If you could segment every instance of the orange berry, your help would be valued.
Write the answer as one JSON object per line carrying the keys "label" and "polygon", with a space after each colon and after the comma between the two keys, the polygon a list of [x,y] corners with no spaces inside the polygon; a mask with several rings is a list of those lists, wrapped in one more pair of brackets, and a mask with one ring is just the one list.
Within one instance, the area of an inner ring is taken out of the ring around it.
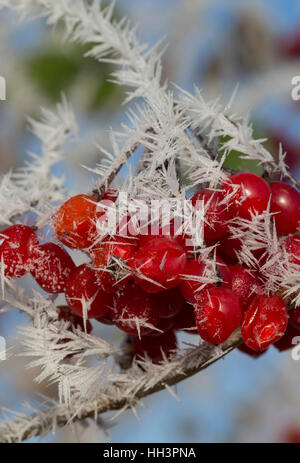
{"label": "orange berry", "polygon": [[96,235],[96,220],[104,213],[97,209],[98,202],[93,197],[82,194],[73,197],[66,201],[60,208],[56,214],[54,221],[54,228],[59,239],[62,243],[71,248],[81,249],[90,247],[94,242]]}

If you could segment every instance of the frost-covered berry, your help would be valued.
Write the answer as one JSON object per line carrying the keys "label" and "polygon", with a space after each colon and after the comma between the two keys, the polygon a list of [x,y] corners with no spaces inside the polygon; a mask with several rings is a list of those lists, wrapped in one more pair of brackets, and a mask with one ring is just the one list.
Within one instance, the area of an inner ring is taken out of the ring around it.
{"label": "frost-covered berry", "polygon": [[246,219],[251,219],[251,213],[261,214],[267,209],[271,193],[270,185],[261,177],[251,172],[242,172],[232,176],[222,185],[222,189],[226,195],[228,195],[229,206],[232,213]]}
{"label": "frost-covered berry", "polygon": [[271,344],[283,337],[287,327],[288,319],[288,315],[284,301],[280,297],[276,296],[259,295],[255,297],[244,314],[241,326],[241,332],[244,343],[253,350],[258,351],[266,349]]}
{"label": "frost-covered berry", "polygon": [[70,275],[66,285],[66,290],[65,294],[68,305],[75,314],[82,317],[86,315],[87,318],[95,318],[104,317],[109,312],[112,305],[112,296],[101,289],[98,285],[95,273],[89,264],[83,264],[73,270]]}
{"label": "frost-covered berry", "polygon": [[195,297],[198,291],[205,288],[204,287],[208,284],[204,282],[203,277],[205,271],[206,265],[202,260],[197,258],[188,260],[184,271],[184,275],[181,278],[180,289],[183,296],[185,300],[192,304],[195,302]]}
{"label": "frost-covered berry", "polygon": [[275,213],[274,217],[277,233],[279,236],[283,236],[296,233],[300,228],[300,193],[294,188],[287,184],[280,182],[274,182],[270,184],[272,194],[270,212]]}
{"label": "frost-covered berry", "polygon": [[33,267],[31,271],[32,276],[44,291],[55,294],[64,292],[66,288],[66,283],[71,273],[75,269],[75,265],[72,259],[64,248],[54,243],[47,243],[39,246],[36,250],[36,256]]}
{"label": "frost-covered berry", "polygon": [[204,189],[193,196],[191,200],[196,209],[201,209],[204,207],[205,214],[204,233],[204,237],[205,241],[210,240],[217,240],[227,235],[228,233],[229,221],[232,217],[232,216],[227,205],[224,201],[224,194],[220,191],[215,191]]}
{"label": "frost-covered berry", "polygon": [[130,238],[120,237],[105,239],[101,244],[92,249],[91,254],[94,269],[96,273],[99,286],[104,290],[111,293],[123,288],[132,277],[129,270],[126,266],[127,260],[130,259],[136,249],[135,241]]}
{"label": "frost-covered berry", "polygon": [[97,220],[104,212],[98,209],[98,204],[93,197],[82,194],[71,198],[64,203],[57,212],[54,219],[54,228],[58,238],[62,243],[71,248],[80,249],[91,247],[97,234],[96,225]]}
{"label": "frost-covered berry", "polygon": [[180,289],[182,294],[186,301],[192,304],[196,302],[194,301],[201,291],[210,287],[214,286],[214,283],[209,283],[209,277],[211,277],[213,282],[214,282],[220,279],[220,285],[231,287],[232,276],[228,267],[221,258],[217,257],[215,262],[211,261],[205,263],[198,258],[188,260],[185,268],[184,273],[181,277]]}
{"label": "frost-covered berry", "polygon": [[177,286],[180,280],[180,276],[184,271],[186,263],[186,252],[183,246],[182,246],[174,240],[164,237],[159,237],[152,240],[150,245],[140,247],[133,256],[129,264],[132,267],[135,281],[144,291],[151,293],[156,293],[166,289],[170,289]]}
{"label": "frost-covered berry", "polygon": [[135,284],[128,284],[123,291],[115,295],[114,296],[112,319],[116,326],[127,333],[136,336],[145,335],[151,332],[158,322],[159,317],[158,314],[158,308],[155,301],[152,296],[148,294]]}
{"label": "frost-covered berry", "polygon": [[240,324],[241,320],[241,309],[238,298],[230,289],[221,287],[215,287],[201,292],[194,305],[196,324],[200,337],[211,344],[218,344],[224,342]]}
{"label": "frost-covered berry", "polygon": [[173,219],[169,221],[165,221],[166,223],[161,224],[151,223],[151,227],[148,223],[143,227],[141,227],[141,233],[139,237],[139,246],[142,247],[151,246],[152,241],[164,237],[176,242],[181,246],[185,247],[186,236],[183,234],[182,225],[182,221],[179,219]]}
{"label": "frost-covered berry", "polygon": [[281,245],[285,250],[289,256],[288,257],[289,262],[293,264],[300,265],[300,236],[296,235],[297,236],[290,236],[284,239],[281,243]]}
{"label": "frost-covered berry", "polygon": [[162,362],[164,358],[169,359],[173,355],[177,348],[177,343],[176,336],[173,331],[169,331],[161,335],[153,337],[149,336],[145,336],[139,339],[138,337],[132,337],[132,347],[133,353],[138,359],[148,357],[152,362],[156,364]]}
{"label": "frost-covered berry", "polygon": [[39,244],[38,239],[32,228],[24,225],[13,225],[0,232],[0,262],[4,264],[4,275],[8,278],[18,278],[23,276],[31,270],[36,250]]}
{"label": "frost-covered berry", "polygon": [[231,272],[232,276],[232,290],[239,298],[240,304],[243,311],[245,311],[254,297],[256,296],[260,288],[260,282],[257,276],[254,272],[250,270],[245,267],[237,265],[233,266],[230,265],[229,268]]}

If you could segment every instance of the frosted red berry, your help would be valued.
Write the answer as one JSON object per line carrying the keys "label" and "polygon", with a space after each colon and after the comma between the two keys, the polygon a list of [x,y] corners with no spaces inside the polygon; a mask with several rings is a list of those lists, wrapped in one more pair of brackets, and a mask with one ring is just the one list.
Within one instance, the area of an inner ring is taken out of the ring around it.
{"label": "frosted red berry", "polygon": [[241,309],[238,298],[230,289],[219,287],[204,290],[198,298],[196,304],[194,305],[196,324],[200,337],[211,344],[218,344],[224,342],[240,324],[241,320]]}
{"label": "frosted red berry", "polygon": [[215,279],[220,279],[223,286],[231,286],[232,277],[229,268],[221,258],[217,257],[215,263],[212,260],[210,264],[211,269],[206,276],[205,272],[208,262],[205,263],[198,258],[188,260],[185,268],[184,275],[181,277],[180,290],[186,301],[192,304],[194,303],[196,298],[202,290],[204,290],[215,285],[207,282],[209,275]]}
{"label": "frosted red berry", "polygon": [[204,209],[205,213],[204,232],[204,240],[217,240],[227,235],[228,233],[229,222],[232,216],[227,205],[224,201],[224,194],[220,191],[214,191],[205,189],[195,194],[191,200],[196,209]]}
{"label": "frosted red berry", "polygon": [[288,316],[285,304],[280,297],[276,296],[259,295],[255,297],[244,314],[241,326],[241,332],[244,343],[253,350],[258,351],[263,350],[284,336],[287,326],[288,320]]}
{"label": "frosted red berry", "polygon": [[87,318],[93,318],[104,317],[109,311],[112,304],[112,296],[101,289],[97,283],[96,275],[93,269],[87,264],[83,264],[73,270],[70,275],[66,285],[66,298],[68,305],[76,315],[83,317],[85,312],[87,314]]}
{"label": "frosted red berry", "polygon": [[222,257],[226,263],[231,264],[233,265],[238,263],[239,261],[238,257],[241,249],[242,245],[241,241],[238,239],[233,239],[230,237],[226,237],[221,240],[220,240],[219,244],[217,248],[217,254]]}
{"label": "frosted red berry", "polygon": [[251,217],[251,212],[255,214],[261,214],[267,209],[271,193],[270,185],[261,177],[253,173],[247,172],[242,172],[232,176],[222,185],[222,189],[226,195],[228,195],[229,206],[232,213],[249,220]]}
{"label": "frosted red berry", "polygon": [[281,242],[281,246],[284,248],[287,253],[289,262],[293,264],[300,265],[300,236],[296,235],[297,236],[290,236],[286,238]]}
{"label": "frosted red berry", "polygon": [[275,213],[274,217],[278,236],[283,236],[296,233],[300,228],[300,193],[294,188],[287,184],[280,182],[274,182],[270,184],[272,194],[271,199],[271,203],[270,212]]}
{"label": "frosted red berry", "polygon": [[36,255],[31,273],[33,277],[43,290],[50,293],[56,294],[64,292],[66,288],[66,283],[71,273],[75,269],[75,265],[72,259],[64,248],[54,243],[47,243],[37,247],[36,251]]}
{"label": "frosted red berry", "polygon": [[24,225],[14,225],[5,229],[0,232],[0,258],[4,265],[4,275],[8,278],[18,278],[23,276],[31,270],[36,250],[39,244],[38,239],[32,228]]}
{"label": "frosted red berry", "polygon": [[104,290],[111,293],[119,289],[123,288],[126,283],[132,278],[129,270],[126,270],[126,261],[131,258],[136,248],[135,242],[131,238],[119,237],[112,238],[106,239],[98,246],[91,250],[91,254],[94,269],[96,273],[99,286]]}
{"label": "frosted red berry", "polygon": [[151,332],[153,328],[149,325],[156,326],[159,318],[158,312],[158,308],[152,296],[146,293],[139,287],[135,284],[128,284],[123,291],[115,295],[114,298],[112,317],[113,322],[122,330],[129,334],[136,336],[145,335]]}
{"label": "frosted red berry", "polygon": [[[239,263],[239,259],[242,246],[242,241],[239,239],[227,237],[222,239],[217,247],[217,255],[221,256],[224,261],[228,264],[234,265]],[[249,253],[252,254],[254,261],[260,262],[266,251],[266,248],[261,248],[249,251]]]}
{"label": "frosted red berry", "polygon": [[242,310],[245,311],[248,307],[253,298],[255,297],[260,289],[260,282],[257,275],[252,271],[242,266],[237,265],[233,266],[230,265],[229,268],[231,272],[232,276],[232,291],[238,296]]}
{"label": "frosted red berry", "polygon": [[156,301],[158,307],[159,313],[159,318],[169,318],[175,316],[182,308],[184,304],[184,298],[181,293],[179,288],[176,287],[169,290],[163,291],[153,295]]}
{"label": "frosted red berry", "polygon": [[171,239],[163,237],[152,240],[151,246],[144,246],[139,248],[132,258],[129,264],[132,268],[135,281],[141,288],[150,293],[156,293],[165,289],[169,289],[178,285],[180,280],[180,276],[184,271],[186,263],[186,253],[184,248],[178,243]]}
{"label": "frosted red berry", "polygon": [[206,266],[204,262],[197,258],[193,259],[188,259],[184,272],[184,274],[181,279],[180,288],[182,294],[185,300],[192,304],[195,302],[195,296],[199,290],[203,289],[206,285],[203,279],[204,274]]}
{"label": "frosted red berry", "polygon": [[132,337],[132,349],[134,354],[138,360],[146,357],[150,358],[152,362],[156,364],[162,362],[165,358],[169,359],[173,355],[177,348],[177,343],[176,336],[173,331],[168,331],[168,332],[156,337],[145,336],[140,339],[137,337]]}
{"label": "frosted red berry", "polygon": [[71,198],[64,203],[57,212],[54,219],[54,228],[58,238],[62,243],[71,248],[81,249],[90,247],[94,242],[97,233],[96,224],[97,220],[103,213],[98,208],[98,204],[94,198],[87,195],[81,194]]}
{"label": "frosted red berry", "polygon": [[141,234],[139,237],[139,246],[142,247],[151,246],[152,241],[163,237],[167,238],[176,242],[181,246],[185,247],[185,240],[186,238],[183,233],[182,226],[182,221],[179,219],[173,219],[162,224],[151,223],[151,225],[147,223],[141,226]]}

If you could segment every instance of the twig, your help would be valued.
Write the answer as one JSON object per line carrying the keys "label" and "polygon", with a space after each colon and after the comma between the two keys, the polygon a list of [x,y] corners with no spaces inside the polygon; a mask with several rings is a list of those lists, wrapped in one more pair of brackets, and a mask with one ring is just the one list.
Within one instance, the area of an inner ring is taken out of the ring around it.
{"label": "twig", "polygon": [[[167,386],[173,386],[205,369],[228,354],[242,342],[240,332],[240,330],[236,330],[229,339],[219,346],[216,355],[216,346],[204,343],[201,352],[202,359],[197,367],[191,367],[186,369],[182,372],[176,374],[172,373],[154,386],[148,389],[144,387],[135,394],[134,401],[129,402],[124,389],[118,385],[118,393],[115,400],[104,400],[99,398],[97,402],[91,405],[72,418],[72,422],[80,421],[89,418],[94,418],[104,413],[129,408],[133,405],[137,404],[139,400],[162,390]],[[54,411],[50,408],[47,412],[48,416],[33,414],[26,419],[26,430],[22,433],[13,436],[13,431],[24,418],[14,420],[1,425],[1,429],[0,442],[18,442],[27,440],[34,437],[44,435],[54,427],[60,428],[70,423],[70,416],[73,416],[74,410],[70,408],[63,413],[55,415]]]}

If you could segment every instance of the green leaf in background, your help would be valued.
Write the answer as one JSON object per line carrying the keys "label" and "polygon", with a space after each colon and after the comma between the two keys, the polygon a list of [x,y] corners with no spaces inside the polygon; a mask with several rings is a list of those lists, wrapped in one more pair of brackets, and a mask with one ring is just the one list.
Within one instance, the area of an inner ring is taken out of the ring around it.
{"label": "green leaf in background", "polygon": [[63,31],[58,27],[55,32],[55,34],[49,42],[47,34],[36,49],[31,49],[23,59],[24,68],[30,80],[41,94],[41,96],[47,98],[51,104],[57,102],[61,97],[62,92],[68,95],[74,91],[76,95],[80,98],[80,103],[85,106],[87,110],[95,110],[100,108],[104,105],[107,109],[113,109],[120,104],[123,97],[123,92],[120,87],[108,81],[113,68],[107,64],[99,62],[93,58],[85,58],[84,56],[90,48],[90,45],[84,45],[76,43],[63,42]]}
{"label": "green leaf in background", "polygon": [[73,83],[79,71],[78,64],[71,58],[59,52],[59,50],[50,50],[43,54],[40,53],[27,59],[24,64],[27,71],[40,92],[44,94],[48,98],[53,101],[59,100],[62,91],[66,91]]}
{"label": "green leaf in background", "polygon": [[[261,166],[260,166],[258,161],[252,160],[242,159],[243,153],[239,152],[233,149],[227,156],[225,161],[224,166],[228,168],[239,172],[243,171],[247,171],[255,173],[262,176],[263,170]],[[230,140],[230,136],[226,137],[221,137],[219,143],[220,150],[224,144]],[[254,130],[254,138],[259,138],[258,134]]]}

